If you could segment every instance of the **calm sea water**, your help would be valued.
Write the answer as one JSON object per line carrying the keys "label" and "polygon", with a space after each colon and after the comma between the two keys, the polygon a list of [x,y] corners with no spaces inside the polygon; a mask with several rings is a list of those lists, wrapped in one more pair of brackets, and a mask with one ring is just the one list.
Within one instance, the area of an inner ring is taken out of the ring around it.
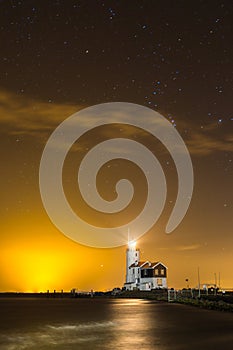
{"label": "calm sea water", "polygon": [[228,350],[233,350],[233,314],[206,310],[180,305],[153,302],[144,300],[116,299],[0,299],[0,350],[18,350],[22,349],[29,350],[48,350],[52,349],[65,350],[121,349],[125,350],[134,349],[147,350],[151,349],[162,350],[204,349],[209,350],[221,349]]}

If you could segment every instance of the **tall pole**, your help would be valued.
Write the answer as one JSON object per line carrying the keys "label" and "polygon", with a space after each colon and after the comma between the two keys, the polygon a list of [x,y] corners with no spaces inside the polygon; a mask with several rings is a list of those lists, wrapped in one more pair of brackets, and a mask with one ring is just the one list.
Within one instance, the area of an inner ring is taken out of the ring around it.
{"label": "tall pole", "polygon": [[219,280],[218,284],[219,290],[221,288],[220,285],[221,287],[220,280],[220,271],[219,273],[219,277],[218,275]]}
{"label": "tall pole", "polygon": [[217,277],[216,272],[214,273],[215,277],[215,296],[217,292]]}
{"label": "tall pole", "polygon": [[201,295],[200,290],[200,271],[198,266],[198,297],[200,298]]}

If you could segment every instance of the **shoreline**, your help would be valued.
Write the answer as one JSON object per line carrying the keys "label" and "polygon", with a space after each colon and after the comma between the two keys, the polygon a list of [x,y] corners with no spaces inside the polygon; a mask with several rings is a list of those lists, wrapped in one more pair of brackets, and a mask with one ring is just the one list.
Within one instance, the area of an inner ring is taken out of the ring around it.
{"label": "shoreline", "polygon": [[100,292],[86,293],[78,292],[74,293],[70,292],[54,292],[50,293],[46,292],[34,293],[12,292],[0,292],[0,299],[24,299],[28,298],[35,299],[88,299],[101,299],[105,298],[112,299],[114,298],[119,299],[123,298],[128,299],[142,299],[152,301],[163,302],[175,304],[180,304],[192,306],[201,308],[211,310],[226,312],[233,312],[233,292],[229,295],[225,296],[221,295],[202,295],[200,298],[196,297],[187,297],[187,295],[181,296],[174,300],[168,301],[168,295],[167,291],[161,290],[157,291],[148,292],[136,291],[124,291],[114,295],[110,292]]}

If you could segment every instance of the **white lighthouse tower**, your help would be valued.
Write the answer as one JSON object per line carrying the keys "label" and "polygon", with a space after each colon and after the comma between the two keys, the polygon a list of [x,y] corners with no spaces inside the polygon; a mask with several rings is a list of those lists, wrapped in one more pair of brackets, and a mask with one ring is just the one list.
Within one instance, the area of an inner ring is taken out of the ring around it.
{"label": "white lighthouse tower", "polygon": [[125,290],[132,291],[134,290],[149,291],[156,289],[167,289],[167,268],[162,262],[158,261],[154,262],[146,261],[140,261],[140,250],[136,246],[136,241],[131,241],[128,243],[128,247],[126,251],[126,280],[124,284]]}
{"label": "white lighthouse tower", "polygon": [[136,242],[134,241],[132,241],[128,243],[128,247],[126,253],[126,283],[134,283],[135,281],[135,277],[134,270],[129,267],[133,264],[137,265],[140,260],[140,253],[139,249],[136,248]]}

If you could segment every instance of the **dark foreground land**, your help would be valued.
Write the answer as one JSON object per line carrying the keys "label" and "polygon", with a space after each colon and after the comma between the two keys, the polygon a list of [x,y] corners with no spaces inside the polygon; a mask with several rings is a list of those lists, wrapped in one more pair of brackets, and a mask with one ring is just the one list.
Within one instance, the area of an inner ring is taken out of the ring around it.
{"label": "dark foreground land", "polygon": [[187,305],[214,310],[230,312],[233,312],[233,292],[221,293],[212,293],[208,294],[203,290],[199,296],[198,290],[183,289],[185,290],[174,291],[160,290],[155,290],[150,292],[132,291],[126,291],[119,295],[119,297],[130,298],[141,298],[149,300],[168,301],[174,303],[186,304]]}
{"label": "dark foreground land", "polygon": [[220,349],[233,350],[233,314],[218,311],[208,310],[180,304],[161,302],[151,300],[115,298],[0,298],[0,350],[47,350],[51,349],[62,350],[88,350],[92,349],[105,350],[112,349],[116,350],[121,349],[128,350],[140,348],[140,350],[189,350],[215,350]]}
{"label": "dark foreground land", "polygon": [[233,312],[233,292],[231,291],[224,293],[214,293],[214,292],[207,294],[206,291],[201,291],[200,296],[198,290],[185,289],[177,291],[159,289],[151,291],[123,291],[116,287],[116,290],[105,292],[86,292],[88,293],[80,292],[62,292],[26,293],[17,292],[7,293],[0,293],[0,298],[30,298],[51,299],[90,298],[106,298],[112,297],[119,298],[142,299],[146,300],[163,301],[184,304],[197,307],[220,311]]}

